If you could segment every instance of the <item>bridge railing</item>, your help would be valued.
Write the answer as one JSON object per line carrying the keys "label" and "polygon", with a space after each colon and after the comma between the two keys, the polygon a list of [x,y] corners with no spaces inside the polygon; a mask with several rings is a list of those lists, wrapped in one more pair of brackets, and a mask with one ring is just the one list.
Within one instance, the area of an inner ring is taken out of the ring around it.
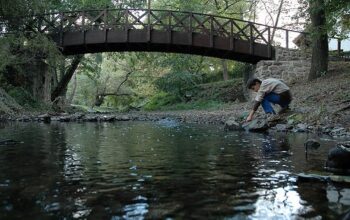
{"label": "bridge railing", "polygon": [[[88,10],[43,14],[25,18],[27,24],[23,31],[29,32],[54,33],[69,31],[106,30],[120,29],[124,30],[137,29],[143,29],[169,31],[177,31],[193,33],[198,33],[215,36],[238,39],[265,44],[270,44],[270,35],[272,27],[247,21],[220,16],[188,12],[163,10],[131,9],[105,9],[103,10]],[[7,30],[0,30],[5,33]]]}
{"label": "bridge railing", "polygon": [[[189,34],[198,33],[211,36],[209,37],[219,37],[230,38],[231,40],[238,39],[250,42],[252,49],[254,43],[266,44],[270,47],[275,46],[279,46],[287,48],[291,48],[295,47],[294,39],[299,36],[306,36],[308,33],[290,30],[247,21],[220,16],[216,16],[208,14],[167,10],[143,9],[104,9],[102,10],[86,10],[61,12],[37,15],[33,16],[28,19],[28,17],[22,18],[26,22],[19,22],[20,18],[14,18],[10,23],[14,24],[18,23],[25,24],[22,31],[27,32],[55,33],[61,34],[67,31],[110,30],[122,30],[143,29],[150,30],[188,32]],[[11,24],[7,23],[0,23],[0,33],[7,33]],[[339,52],[342,49],[338,48]]]}

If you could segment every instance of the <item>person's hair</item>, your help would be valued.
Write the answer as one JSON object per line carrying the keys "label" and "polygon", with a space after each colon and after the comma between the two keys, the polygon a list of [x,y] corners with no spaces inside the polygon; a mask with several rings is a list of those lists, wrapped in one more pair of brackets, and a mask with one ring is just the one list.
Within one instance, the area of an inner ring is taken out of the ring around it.
{"label": "person's hair", "polygon": [[253,86],[257,83],[261,84],[262,81],[256,78],[252,78],[247,81],[247,85],[246,85],[248,89],[251,89],[252,85]]}

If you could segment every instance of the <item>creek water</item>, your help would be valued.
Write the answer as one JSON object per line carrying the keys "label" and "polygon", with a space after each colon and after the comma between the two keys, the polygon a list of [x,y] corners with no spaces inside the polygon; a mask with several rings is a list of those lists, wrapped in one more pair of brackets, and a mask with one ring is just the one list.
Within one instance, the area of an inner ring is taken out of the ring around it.
{"label": "creek water", "polygon": [[[13,139],[15,143],[0,146],[0,219],[191,219],[341,219],[350,209],[350,186],[328,183],[312,182],[298,183],[296,175],[301,172],[312,172],[323,171],[323,166],[329,149],[339,140],[307,134],[258,134],[243,132],[225,132],[221,126],[189,124],[182,124],[169,120],[162,120],[158,122],[72,123],[9,123],[0,125],[0,139]],[[322,146],[316,150],[310,150],[306,160],[303,143],[309,138],[317,138]]]}

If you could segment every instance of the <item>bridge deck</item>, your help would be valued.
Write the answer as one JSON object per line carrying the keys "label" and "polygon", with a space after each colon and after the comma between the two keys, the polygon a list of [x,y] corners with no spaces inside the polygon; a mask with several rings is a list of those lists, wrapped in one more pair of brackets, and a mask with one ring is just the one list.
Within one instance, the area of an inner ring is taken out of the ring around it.
{"label": "bridge deck", "polygon": [[[103,9],[101,10],[88,10],[52,13],[23,18],[24,31],[29,31],[45,33],[53,37],[57,44],[64,54],[94,53],[108,51],[148,51],[167,52],[186,53],[230,59],[253,63],[263,60],[272,59],[274,55],[271,36],[272,27],[247,21],[225,17],[206,14],[166,10],[142,9]],[[6,26],[1,30],[7,30]]]}
{"label": "bridge deck", "polygon": [[254,63],[264,59],[272,59],[268,51],[268,46],[265,44],[254,43],[252,49],[250,42],[238,39],[233,39],[217,36],[212,37],[197,33],[188,34],[188,33],[172,31],[171,32],[165,31],[153,30],[149,32],[146,30],[142,29],[140,30],[130,30],[126,31],[122,30],[88,30],[84,32],[67,32],[63,34],[63,41],[61,45],[62,51],[65,55],[70,55],[82,53],[92,53],[114,51],[141,51],[164,52],[170,52],[192,54],[215,57],[236,60],[245,62]]}

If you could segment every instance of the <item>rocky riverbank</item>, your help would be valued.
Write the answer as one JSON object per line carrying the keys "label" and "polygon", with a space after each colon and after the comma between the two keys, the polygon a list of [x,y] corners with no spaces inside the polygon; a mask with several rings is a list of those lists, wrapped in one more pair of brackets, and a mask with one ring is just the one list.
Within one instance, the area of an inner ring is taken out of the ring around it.
{"label": "rocky riverbank", "polygon": [[[145,112],[115,113],[102,114],[100,113],[76,113],[72,114],[62,113],[58,114],[48,113],[37,115],[28,116],[28,115],[17,117],[7,117],[6,121],[36,122],[42,122],[49,123],[53,121],[62,122],[107,122],[130,121],[158,121],[166,119],[174,120],[178,122],[222,125],[222,128],[233,120],[237,123],[238,128],[234,130],[241,129],[244,121],[247,110],[246,111],[241,103],[242,111],[235,110],[208,111],[197,111],[193,110],[189,111]],[[309,132],[329,135],[333,137],[350,137],[350,133],[349,130],[341,125],[322,125],[324,124],[314,125],[294,120],[295,114],[292,110],[292,112],[277,116],[271,122],[264,118],[262,113],[256,117],[266,120],[266,126],[264,129],[256,131],[265,131],[267,130],[279,132]]]}
{"label": "rocky riverbank", "polygon": [[[335,137],[350,137],[350,63],[345,63],[331,69],[329,75],[324,76],[312,82],[297,83],[290,85],[294,98],[291,105],[291,112],[280,116],[274,122],[269,124],[269,129],[280,132],[309,132],[326,134]],[[20,111],[20,107],[14,104],[13,99],[9,103],[6,95],[2,95],[0,100],[6,108],[0,112],[0,119],[14,121],[39,121],[48,122],[52,121],[71,122],[78,122],[82,121],[91,122],[134,121],[157,121],[168,118],[181,122],[192,123],[224,125],[227,121],[234,119],[238,124],[242,124],[251,107],[251,102],[232,102],[231,106],[224,109],[211,111],[199,110],[152,112],[137,111],[126,113],[111,113],[107,114],[89,113],[83,113],[79,112],[72,114],[48,112],[50,113],[24,113]],[[255,117],[263,118],[264,114],[260,108]],[[4,111],[9,108],[12,111]]]}

